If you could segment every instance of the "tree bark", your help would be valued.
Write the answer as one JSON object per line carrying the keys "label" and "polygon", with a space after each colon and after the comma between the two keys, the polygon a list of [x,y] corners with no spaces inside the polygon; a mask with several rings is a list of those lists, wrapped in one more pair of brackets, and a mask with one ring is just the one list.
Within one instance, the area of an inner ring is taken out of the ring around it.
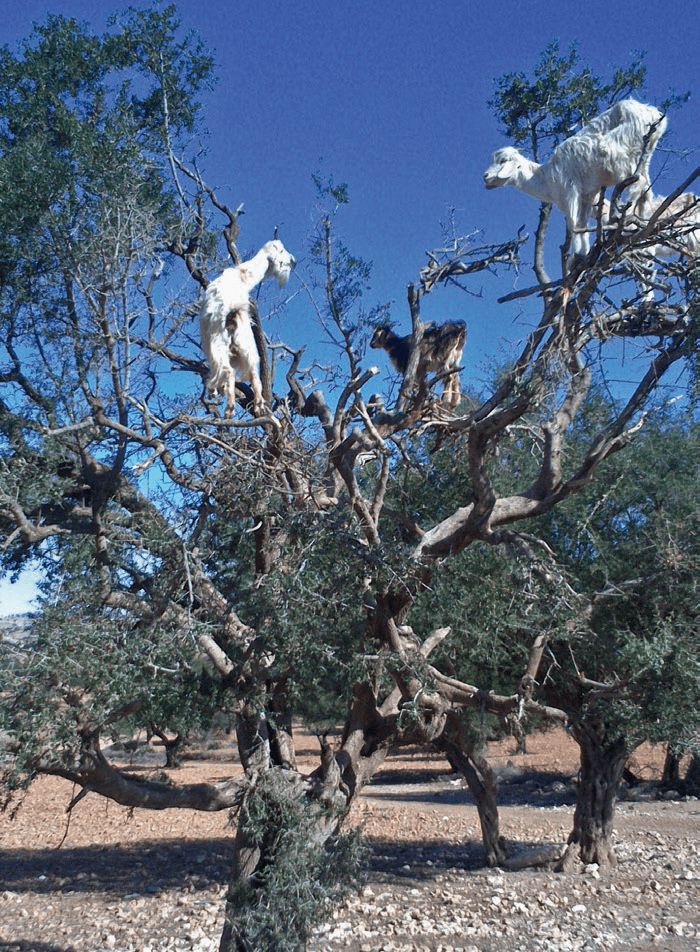
{"label": "tree bark", "polygon": [[678,788],[681,781],[680,776],[680,766],[681,756],[669,746],[666,752],[662,778],[662,785],[668,787]]}
{"label": "tree bark", "polygon": [[612,841],[614,813],[619,787],[628,753],[624,738],[609,739],[603,721],[582,719],[574,724],[570,730],[580,749],[581,763],[573,828],[568,840],[567,850],[559,866],[560,869],[570,869],[577,859],[586,864],[596,863],[602,867],[614,866],[616,862]]}
{"label": "tree bark", "polygon": [[448,715],[445,729],[434,745],[444,753],[451,765],[464,776],[477,807],[481,828],[485,854],[485,864],[490,867],[498,866],[507,860],[508,852],[505,840],[500,833],[499,819],[497,803],[497,780],[488,762],[478,751],[475,743],[465,735],[457,714],[452,712]]}
{"label": "tree bark", "polygon": [[684,794],[697,796],[700,792],[700,755],[694,753],[691,758],[684,781]]}

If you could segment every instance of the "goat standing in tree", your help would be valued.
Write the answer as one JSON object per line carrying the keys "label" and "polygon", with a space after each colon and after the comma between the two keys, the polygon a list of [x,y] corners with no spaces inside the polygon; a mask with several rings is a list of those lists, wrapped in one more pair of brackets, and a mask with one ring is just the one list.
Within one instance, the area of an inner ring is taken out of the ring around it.
{"label": "goat standing in tree", "polygon": [[[678,257],[693,262],[700,256],[700,197],[687,192],[679,195],[671,201],[662,196],[651,196],[646,219],[634,223],[634,229],[627,229],[624,217],[616,220],[607,199],[603,202],[601,212],[601,223],[603,230],[622,227],[622,235],[629,234],[633,244],[629,257],[629,266],[636,279],[646,288],[643,298],[646,302],[654,300],[654,286],[658,257]],[[637,234],[645,231],[649,219],[654,219],[648,239],[640,246],[633,245]]]}
{"label": "goat standing in tree", "polygon": [[250,382],[253,393],[253,410],[257,416],[264,407],[259,367],[260,360],[251,325],[249,296],[253,288],[268,277],[276,277],[279,287],[283,287],[296,263],[295,259],[284,247],[281,241],[275,239],[265,244],[253,258],[225,271],[208,285],[200,310],[200,324],[201,344],[206,356],[210,371],[206,385],[207,391],[213,394],[222,393],[226,395],[225,417],[231,417],[235,410],[236,378]]}
{"label": "goat standing in tree", "polygon": [[654,107],[629,99],[615,104],[583,126],[579,132],[558,145],[553,151],[548,163],[541,165],[524,157],[513,146],[500,149],[493,154],[491,164],[483,175],[487,190],[509,184],[541,201],[556,205],[565,214],[570,238],[570,261],[578,255],[584,255],[589,251],[588,227],[600,189],[617,185],[632,177],[637,177],[627,190],[627,201],[633,212],[643,218],[649,218],[651,207],[649,167],[652,154],[666,127],[666,118]]}
{"label": "goat standing in tree", "polygon": [[[466,326],[463,321],[435,325],[431,322],[425,326],[421,347],[417,375],[419,379],[425,379],[428,373],[445,374],[442,401],[450,408],[454,408],[460,400],[460,386],[458,370],[466,338]],[[412,335],[399,337],[387,326],[380,326],[375,331],[370,344],[372,348],[385,350],[396,370],[405,376],[412,348]]]}
{"label": "goat standing in tree", "polygon": [[[662,234],[670,235],[668,243],[662,241],[654,246],[653,253],[665,257],[678,254],[691,259],[700,257],[700,197],[690,193],[683,193],[676,198],[666,207],[657,220],[657,225]],[[667,199],[660,196],[654,196],[648,217],[650,218],[657,212]]]}

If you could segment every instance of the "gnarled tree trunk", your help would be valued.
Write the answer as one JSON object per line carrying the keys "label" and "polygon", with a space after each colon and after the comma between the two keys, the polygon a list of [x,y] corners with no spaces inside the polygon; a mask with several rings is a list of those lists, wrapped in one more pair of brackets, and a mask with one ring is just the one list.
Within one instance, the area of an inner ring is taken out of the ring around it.
{"label": "gnarled tree trunk", "polygon": [[696,753],[692,756],[685,778],[685,793],[691,795],[698,795],[700,792],[700,756]]}
{"label": "gnarled tree trunk", "polygon": [[456,713],[452,712],[448,714],[445,729],[434,745],[443,752],[452,766],[464,776],[477,807],[482,833],[486,865],[492,867],[499,865],[507,859],[508,853],[505,840],[500,834],[498,809],[496,801],[497,791],[497,782],[494,774],[485,758],[479,754],[475,743],[466,736]]}
{"label": "gnarled tree trunk", "polygon": [[675,788],[677,789],[681,783],[680,770],[681,755],[669,746],[666,752],[662,778],[661,782],[663,786]]}
{"label": "gnarled tree trunk", "polygon": [[560,864],[560,868],[570,868],[578,859],[585,864],[596,863],[601,866],[612,866],[616,863],[612,841],[614,811],[624,767],[628,754],[624,737],[609,738],[603,721],[581,719],[572,725],[571,731],[580,748],[581,763],[573,828],[569,838],[566,852]]}
{"label": "gnarled tree trunk", "polygon": [[[295,767],[289,727],[280,716],[281,700],[270,695],[276,709],[274,722],[251,704],[239,711],[237,728],[240,756],[250,782],[239,811],[234,855],[227,897],[225,923],[220,942],[220,952],[269,952],[288,945],[279,943],[276,928],[284,929],[297,918],[294,902],[278,896],[277,924],[272,916],[265,917],[264,907],[271,902],[269,883],[264,882],[274,866],[287,868],[287,878],[323,876],[323,871],[317,866],[305,871],[303,867],[308,851],[335,841],[351,803],[384,760],[388,751],[391,732],[368,684],[358,683],[339,749],[334,751],[324,737],[320,737],[320,766],[309,776],[302,775]],[[249,926],[244,921],[249,912],[258,922],[255,945],[250,945]]]}

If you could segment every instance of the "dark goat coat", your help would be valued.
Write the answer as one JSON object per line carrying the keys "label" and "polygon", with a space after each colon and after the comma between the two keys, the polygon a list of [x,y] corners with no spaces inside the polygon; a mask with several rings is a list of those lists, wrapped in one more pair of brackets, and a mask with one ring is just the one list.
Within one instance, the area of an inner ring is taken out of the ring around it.
{"label": "dark goat coat", "polygon": [[[459,380],[456,370],[459,366],[466,338],[466,324],[460,321],[436,325],[432,323],[426,324],[421,344],[418,368],[418,375],[424,377],[428,374],[449,374],[445,378],[443,400],[453,408],[459,400],[460,391]],[[396,370],[402,374],[406,373],[410,356],[412,343],[412,335],[398,336],[387,326],[377,327],[370,343],[372,348],[385,350]]]}

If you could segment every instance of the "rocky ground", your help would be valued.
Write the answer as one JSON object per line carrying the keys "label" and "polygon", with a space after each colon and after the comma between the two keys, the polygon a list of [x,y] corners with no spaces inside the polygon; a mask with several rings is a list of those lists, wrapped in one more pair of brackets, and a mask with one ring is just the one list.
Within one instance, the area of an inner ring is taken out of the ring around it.
{"label": "rocky ground", "polygon": [[[361,826],[372,850],[364,891],[353,897],[323,926],[313,943],[313,952],[517,952],[579,952],[700,952],[700,801],[659,794],[652,783],[633,788],[618,808],[616,845],[619,864],[611,874],[589,867],[569,876],[531,868],[516,872],[483,869],[477,815],[466,788],[449,773],[445,763],[420,754],[393,758],[355,806],[351,821]],[[5,952],[144,952],[217,950],[223,919],[223,897],[233,835],[224,815],[196,815],[183,811],[129,811],[89,794],[68,817],[64,810],[76,791],[62,781],[45,779],[34,785],[14,821],[6,814],[0,817],[0,951]],[[565,841],[571,826],[576,748],[561,732],[532,737],[527,755],[514,756],[511,741],[492,746],[491,755],[501,774],[501,827],[514,853]],[[189,761],[172,776],[178,783],[227,777],[226,751],[215,751],[205,760]],[[662,751],[648,750],[637,753],[633,769],[650,782],[659,773]]]}

